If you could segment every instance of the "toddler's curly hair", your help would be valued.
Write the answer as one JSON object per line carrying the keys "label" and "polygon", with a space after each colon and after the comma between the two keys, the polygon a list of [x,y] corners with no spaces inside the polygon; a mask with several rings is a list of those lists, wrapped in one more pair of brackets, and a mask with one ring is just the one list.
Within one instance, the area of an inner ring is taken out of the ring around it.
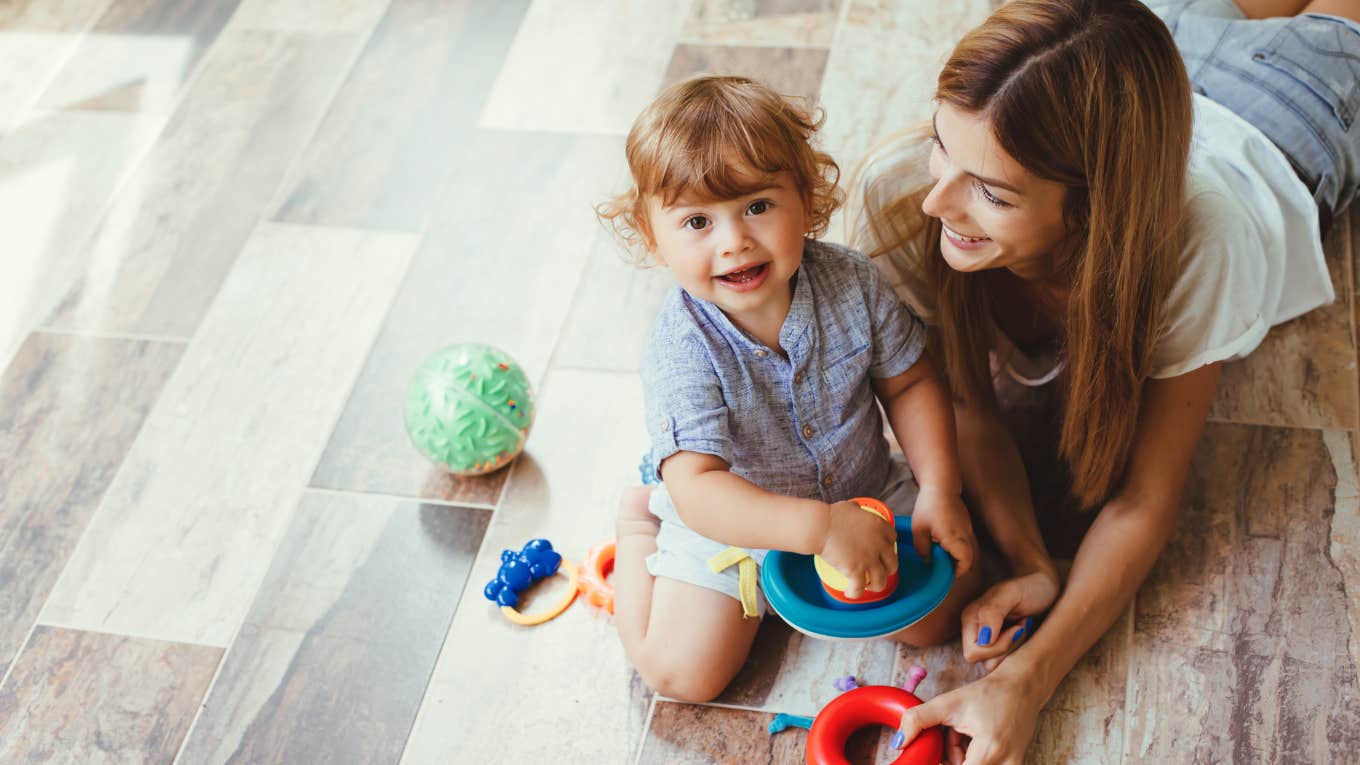
{"label": "toddler's curly hair", "polygon": [[831,216],[845,198],[838,186],[840,169],[827,153],[817,150],[809,143],[825,119],[820,110],[801,109],[763,84],[745,77],[700,75],[670,86],[638,116],[627,137],[626,154],[633,184],[629,190],[595,207],[598,217],[614,233],[637,263],[644,263],[653,238],[647,214],[647,198],[658,195],[666,206],[690,192],[704,199],[729,199],[747,194],[763,186],[769,175],[790,171],[806,203],[810,222],[808,234],[815,237],[825,232]]}

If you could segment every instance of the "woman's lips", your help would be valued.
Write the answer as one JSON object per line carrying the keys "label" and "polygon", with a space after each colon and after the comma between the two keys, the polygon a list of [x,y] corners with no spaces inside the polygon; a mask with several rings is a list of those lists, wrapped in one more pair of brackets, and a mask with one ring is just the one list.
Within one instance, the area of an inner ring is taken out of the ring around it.
{"label": "woman's lips", "polygon": [[979,249],[991,243],[992,239],[985,237],[971,237],[963,235],[955,231],[946,225],[942,224],[942,229],[945,236],[951,244],[960,249],[965,250],[970,250]]}

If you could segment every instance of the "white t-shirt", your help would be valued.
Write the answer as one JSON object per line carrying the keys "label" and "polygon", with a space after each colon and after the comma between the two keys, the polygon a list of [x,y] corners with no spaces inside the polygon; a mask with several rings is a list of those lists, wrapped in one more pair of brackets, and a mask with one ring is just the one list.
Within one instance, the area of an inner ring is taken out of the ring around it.
{"label": "white t-shirt", "polygon": [[[1334,300],[1335,294],[1322,251],[1316,204],[1279,149],[1257,129],[1217,103],[1196,94],[1193,104],[1194,124],[1187,183],[1189,222],[1180,273],[1166,303],[1164,332],[1154,348],[1151,378],[1175,377],[1211,363],[1243,358],[1258,346],[1269,328]],[[870,157],[858,195],[850,235],[852,247],[871,252],[891,233],[892,222],[877,215],[877,211],[905,190],[928,186],[929,141],[914,137],[888,145]],[[934,252],[923,253],[915,241],[909,247],[875,259],[901,298],[929,323],[934,323],[935,301],[926,288],[921,258]],[[1014,366],[1026,368],[1022,376],[1046,381],[1054,376],[1044,371],[1045,360],[1016,358]],[[1003,356],[1014,359],[1015,350],[1006,346]]]}

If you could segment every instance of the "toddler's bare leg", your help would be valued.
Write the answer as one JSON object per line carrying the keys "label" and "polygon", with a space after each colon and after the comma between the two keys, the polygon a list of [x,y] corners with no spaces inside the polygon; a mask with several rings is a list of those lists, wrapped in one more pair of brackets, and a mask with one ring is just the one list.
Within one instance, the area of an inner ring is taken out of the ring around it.
{"label": "toddler's bare leg", "polygon": [[1353,20],[1360,21],[1360,0],[1314,0],[1303,7],[1303,12],[1324,14],[1343,17]]}
{"label": "toddler's bare leg", "polygon": [[973,568],[962,577],[956,580],[945,600],[924,619],[901,631],[889,636],[892,640],[920,647],[942,644],[956,638],[961,628],[961,613],[964,607],[978,597],[982,590],[982,573],[980,564],[976,560]]}
{"label": "toddler's bare leg", "polygon": [[659,529],[659,521],[648,509],[651,486],[636,486],[625,489],[621,498],[618,518],[616,524],[616,541],[614,571],[612,581],[615,593],[614,621],[625,648],[631,656],[632,646],[640,644],[645,637],[650,616],[654,578],[647,569],[646,558],[656,551],[656,539]]}
{"label": "toddler's bare leg", "polygon": [[655,549],[659,522],[648,510],[649,487],[635,487],[624,491],[619,512],[613,582],[615,593],[615,624],[627,655],[647,685],[665,696],[684,701],[705,702],[719,695],[745,662],[759,625],[758,619],[743,619],[741,604],[727,595],[679,581],[651,576],[644,561]]}

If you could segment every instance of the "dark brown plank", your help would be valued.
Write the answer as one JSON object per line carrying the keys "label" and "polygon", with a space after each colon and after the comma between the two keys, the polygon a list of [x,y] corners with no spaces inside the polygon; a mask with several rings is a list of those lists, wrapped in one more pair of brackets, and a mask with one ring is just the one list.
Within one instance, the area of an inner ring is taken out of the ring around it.
{"label": "dark brown plank", "polygon": [[[771,713],[662,701],[657,701],[639,762],[649,765],[706,765],[710,763],[730,763],[734,765],[753,763],[783,763],[789,765],[800,765],[805,762],[806,731],[792,727],[772,736],[767,727],[776,715]],[[847,759],[856,763],[885,762],[890,738],[886,728],[877,729],[869,728],[852,736],[846,748]]]}
{"label": "dark brown plank", "polygon": [[0,677],[10,665],[110,483],[183,350],[178,344],[83,338],[37,332],[29,337],[0,381],[0,487]]}
{"label": "dark brown plank", "polygon": [[39,626],[0,692],[0,761],[82,765],[122,763],[171,764],[220,660],[222,649]]}
{"label": "dark brown plank", "polygon": [[484,510],[432,506],[389,500],[313,493],[306,496],[239,635],[235,640],[182,756],[183,763],[395,763],[399,758],[491,513]]}

